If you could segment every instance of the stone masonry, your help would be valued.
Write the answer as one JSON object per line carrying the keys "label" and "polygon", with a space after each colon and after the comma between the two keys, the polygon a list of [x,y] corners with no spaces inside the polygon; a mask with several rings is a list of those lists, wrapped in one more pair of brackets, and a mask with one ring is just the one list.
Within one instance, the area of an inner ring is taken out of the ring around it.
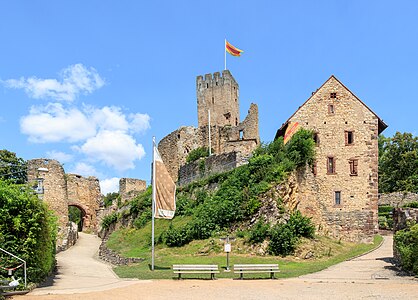
{"label": "stone masonry", "polygon": [[333,237],[351,241],[368,241],[378,229],[377,207],[378,203],[378,136],[387,126],[383,121],[337,79],[332,75],[286,122],[277,132],[276,137],[284,136],[287,128],[297,122],[300,127],[311,130],[315,133],[316,147],[316,161],[312,169],[308,169],[298,176],[298,209],[304,214],[312,217],[320,231]]}
{"label": "stone masonry", "polygon": [[81,210],[83,217],[83,230],[87,230],[96,231],[97,224],[96,213],[99,208],[101,197],[99,182],[97,178],[93,177],[85,178],[81,176],[73,174],[65,174],[63,167],[58,161],[51,159],[42,159],[33,159],[28,161],[28,182],[33,186],[39,197],[43,201],[48,204],[49,208],[54,211],[58,219],[58,224],[57,249],[64,250],[75,242],[67,240],[72,236],[76,236],[68,230],[71,226],[68,217],[68,206],[76,206]]}
{"label": "stone masonry", "polygon": [[121,198],[121,202],[123,203],[133,198],[146,189],[146,181],[137,179],[129,178],[121,178],[119,181],[119,193]]}
{"label": "stone masonry", "polygon": [[[251,104],[248,114],[244,121],[240,122],[239,109],[239,87],[236,81],[228,70],[224,70],[221,77],[219,72],[202,76],[197,76],[196,82],[198,121],[198,127],[186,126],[181,127],[163,138],[158,145],[158,149],[167,168],[174,181],[178,181],[178,175],[180,167],[186,163],[186,158],[191,151],[200,147],[209,147],[209,130],[210,132],[211,149],[215,155],[232,152],[239,152],[241,157],[249,156],[252,152],[259,144],[258,108],[256,104]],[[210,123],[209,120],[209,110],[210,112]]]}

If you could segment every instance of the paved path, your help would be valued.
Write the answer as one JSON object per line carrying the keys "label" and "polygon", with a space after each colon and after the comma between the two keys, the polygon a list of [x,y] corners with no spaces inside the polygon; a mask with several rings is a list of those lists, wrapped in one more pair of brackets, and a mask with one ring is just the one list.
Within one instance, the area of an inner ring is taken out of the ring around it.
{"label": "paved path", "polygon": [[66,294],[99,291],[130,285],[136,283],[136,281],[119,279],[110,266],[97,259],[97,255],[101,240],[98,236],[82,233],[80,231],[78,241],[74,246],[67,250],[57,254],[58,270],[57,275],[44,287],[36,289],[29,294],[34,295],[57,294]]}
{"label": "paved path", "polygon": [[[62,283],[58,278],[55,285],[48,290],[56,295],[45,295],[37,296],[42,289],[38,289],[28,295],[15,298],[21,300],[31,299],[40,300],[49,300],[86,299],[91,300],[114,299],[172,299],[176,300],[197,299],[246,299],[250,300],[255,299],[347,299],[418,299],[418,279],[411,277],[399,276],[390,261],[392,254],[392,236],[386,236],[382,247],[370,253],[352,260],[333,266],[320,272],[290,279],[268,280],[234,280],[230,279],[208,280],[155,280],[128,282],[128,285],[113,289],[113,285],[122,284],[109,274],[99,281],[103,283],[94,287],[95,292],[89,292],[88,283],[96,274],[84,274],[86,270],[74,275],[62,275]],[[78,260],[82,259],[79,250],[75,248],[68,251],[73,251]],[[55,294],[64,291],[75,294]],[[62,253],[58,260],[62,262]],[[65,282],[68,278],[73,281]],[[62,266],[62,273],[66,272]],[[77,284],[82,287],[77,289]],[[57,288],[61,285],[61,290]]]}

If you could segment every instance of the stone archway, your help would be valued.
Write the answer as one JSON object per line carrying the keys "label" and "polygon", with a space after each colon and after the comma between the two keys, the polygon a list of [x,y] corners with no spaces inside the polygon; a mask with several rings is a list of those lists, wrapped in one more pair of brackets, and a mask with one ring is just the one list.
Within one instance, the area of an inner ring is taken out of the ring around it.
{"label": "stone archway", "polygon": [[90,228],[91,218],[92,217],[87,214],[85,207],[81,206],[83,205],[75,204],[74,203],[68,205],[69,213],[69,220],[74,222],[74,220],[71,220],[70,216],[71,214],[71,207],[77,208],[79,212],[79,219],[80,223],[76,223],[78,227],[78,231],[84,231],[88,228]]}

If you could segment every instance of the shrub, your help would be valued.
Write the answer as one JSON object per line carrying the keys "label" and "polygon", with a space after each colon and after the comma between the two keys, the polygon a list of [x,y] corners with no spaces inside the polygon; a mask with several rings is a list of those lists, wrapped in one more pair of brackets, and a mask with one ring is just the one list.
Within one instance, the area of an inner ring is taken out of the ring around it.
{"label": "shrub", "polygon": [[192,240],[190,234],[190,227],[186,226],[179,228],[174,228],[171,223],[169,227],[165,232],[163,238],[167,246],[172,247],[179,247],[184,245],[188,243]]}
{"label": "shrub", "polygon": [[186,158],[186,163],[190,163],[195,161],[199,159],[200,158],[209,156],[209,148],[205,147],[200,147],[191,151],[190,152]]}
{"label": "shrub", "polygon": [[[46,204],[39,200],[32,190],[21,185],[14,184],[0,180],[0,243],[1,247],[19,257],[27,262],[27,272],[28,280],[32,282],[40,282],[50,273],[55,265],[55,250],[57,227],[56,216],[48,209]],[[15,265],[19,262],[0,252],[0,259],[2,266]],[[23,279],[23,270],[19,267],[14,275]]]}
{"label": "shrub", "polygon": [[115,212],[105,216],[102,220],[101,224],[102,228],[107,229],[109,228],[111,224],[116,223],[116,222],[118,219],[118,214]]}
{"label": "shrub", "polygon": [[394,237],[395,242],[395,246],[400,256],[401,265],[404,270],[411,271],[418,276],[418,223],[408,228],[404,229],[397,232]]}
{"label": "shrub", "polygon": [[290,227],[285,224],[276,224],[270,231],[270,240],[269,244],[268,249],[271,254],[284,256],[292,254],[295,250],[298,239],[294,234]]}
{"label": "shrub", "polygon": [[118,199],[119,198],[120,200],[120,197],[119,193],[115,192],[111,192],[113,193],[107,193],[104,197],[104,206],[107,207],[111,206],[114,200]]}
{"label": "shrub", "polygon": [[138,229],[139,229],[143,227],[150,221],[151,221],[152,217],[152,213],[151,209],[150,209],[143,211],[139,217],[135,219],[134,223],[132,224]]}
{"label": "shrub", "polygon": [[249,236],[249,241],[252,243],[261,243],[269,237],[269,234],[270,224],[265,222],[264,220],[260,220],[250,229]]}
{"label": "shrub", "polygon": [[295,236],[300,237],[300,236],[308,238],[313,238],[315,232],[315,228],[313,224],[312,223],[311,218],[304,216],[299,212],[301,211],[297,211],[291,215],[287,225],[288,225],[293,232]]}

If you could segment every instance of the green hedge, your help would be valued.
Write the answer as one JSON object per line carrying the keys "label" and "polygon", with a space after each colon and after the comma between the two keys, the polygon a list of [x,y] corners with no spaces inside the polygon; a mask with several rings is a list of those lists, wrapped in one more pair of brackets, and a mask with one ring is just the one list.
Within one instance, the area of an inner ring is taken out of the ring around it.
{"label": "green hedge", "polygon": [[[56,217],[38,197],[32,193],[33,191],[22,185],[17,185],[10,182],[0,180],[0,244],[2,248],[19,257],[27,262],[27,272],[28,280],[32,282],[40,282],[51,272],[55,265],[55,250],[57,227]],[[19,262],[0,252],[0,266],[8,268],[18,265]],[[19,268],[13,276],[23,278],[23,268]]]}
{"label": "green hedge", "polygon": [[397,232],[394,237],[395,245],[396,249],[400,256],[401,263],[402,269],[413,272],[416,275],[418,275],[418,223],[412,226],[403,230]]}

